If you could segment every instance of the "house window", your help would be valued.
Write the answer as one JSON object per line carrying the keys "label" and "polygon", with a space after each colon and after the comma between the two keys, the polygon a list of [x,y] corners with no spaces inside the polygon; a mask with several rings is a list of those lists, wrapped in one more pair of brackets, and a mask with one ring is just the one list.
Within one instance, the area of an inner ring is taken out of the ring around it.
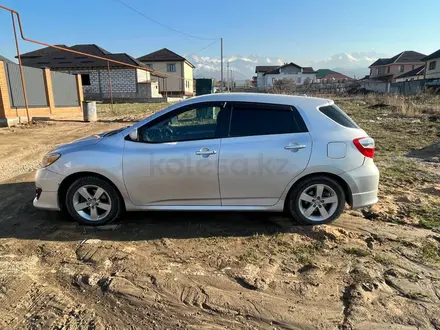
{"label": "house window", "polygon": [[390,67],[387,67],[387,73],[390,73]]}
{"label": "house window", "polygon": [[404,65],[399,65],[398,70],[398,72],[403,73],[404,71]]}
{"label": "house window", "polygon": [[301,77],[298,77],[297,80],[297,84],[301,84]]}
{"label": "house window", "polygon": [[416,69],[415,68],[415,65],[412,65],[412,70]]}
{"label": "house window", "polygon": [[172,63],[174,64],[167,64],[167,72],[176,72],[176,64]]}
{"label": "house window", "polygon": [[429,70],[435,70],[436,68],[436,61],[433,61],[429,63]]}
{"label": "house window", "polygon": [[90,78],[90,74],[81,74],[81,79],[83,87],[84,86],[89,86],[91,85]]}
{"label": "house window", "polygon": [[153,64],[149,63],[150,64],[146,64],[146,66],[152,69],[153,68]]}

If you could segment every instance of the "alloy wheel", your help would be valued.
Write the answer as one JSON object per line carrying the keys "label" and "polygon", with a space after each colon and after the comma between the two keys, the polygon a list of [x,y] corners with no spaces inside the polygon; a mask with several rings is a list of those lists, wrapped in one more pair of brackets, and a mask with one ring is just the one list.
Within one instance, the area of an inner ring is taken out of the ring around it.
{"label": "alloy wheel", "polygon": [[73,196],[73,206],[76,212],[83,218],[90,221],[97,221],[101,220],[107,216],[110,212],[112,207],[112,203],[108,193],[102,188],[96,185],[85,185],[76,190]]}
{"label": "alloy wheel", "polygon": [[325,184],[313,184],[304,189],[300,195],[298,200],[300,213],[311,221],[322,221],[327,219],[331,217],[337,210],[339,201],[336,193],[333,188]]}

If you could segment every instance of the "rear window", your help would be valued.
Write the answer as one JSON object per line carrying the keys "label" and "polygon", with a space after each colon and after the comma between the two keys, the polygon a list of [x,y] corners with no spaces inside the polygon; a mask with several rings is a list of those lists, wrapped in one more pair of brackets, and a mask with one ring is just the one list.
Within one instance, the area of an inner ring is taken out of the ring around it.
{"label": "rear window", "polygon": [[359,126],[342,110],[337,106],[333,104],[334,105],[324,106],[319,108],[319,111],[334,121],[343,126],[350,128],[359,128]]}
{"label": "rear window", "polygon": [[230,136],[234,137],[276,134],[297,133],[307,131],[303,122],[298,123],[295,117],[296,113],[293,109],[287,106],[277,106],[258,104],[236,104],[233,106],[230,130]]}

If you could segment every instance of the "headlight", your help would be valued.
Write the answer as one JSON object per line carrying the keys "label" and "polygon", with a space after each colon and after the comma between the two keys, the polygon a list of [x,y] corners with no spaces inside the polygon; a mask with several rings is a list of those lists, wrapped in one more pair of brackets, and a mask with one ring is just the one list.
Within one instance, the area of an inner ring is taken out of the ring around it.
{"label": "headlight", "polygon": [[54,152],[53,153],[49,153],[44,156],[41,165],[42,167],[46,167],[50,165],[60,158],[61,154]]}

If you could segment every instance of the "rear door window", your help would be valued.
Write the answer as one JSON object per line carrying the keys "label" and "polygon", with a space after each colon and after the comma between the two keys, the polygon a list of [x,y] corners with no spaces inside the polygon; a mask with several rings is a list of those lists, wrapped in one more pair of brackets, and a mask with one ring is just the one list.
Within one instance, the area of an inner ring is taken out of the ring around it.
{"label": "rear door window", "polygon": [[350,128],[359,128],[359,127],[344,111],[334,104],[333,105],[323,106],[319,108],[319,111],[325,115],[329,118],[341,125]]}
{"label": "rear door window", "polygon": [[229,136],[234,137],[276,134],[282,134],[302,132],[306,132],[307,130],[303,121],[296,109],[289,106],[281,105],[261,104],[248,103],[244,104],[235,104],[233,105],[231,122]]}

